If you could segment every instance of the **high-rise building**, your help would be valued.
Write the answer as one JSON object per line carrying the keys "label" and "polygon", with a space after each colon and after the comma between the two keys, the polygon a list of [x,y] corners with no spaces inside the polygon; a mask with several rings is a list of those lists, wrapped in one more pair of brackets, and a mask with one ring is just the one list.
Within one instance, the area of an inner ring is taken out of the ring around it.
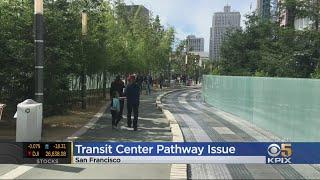
{"label": "high-rise building", "polygon": [[273,0],[269,1],[271,2],[270,6],[270,10],[271,20],[275,22],[279,20],[279,0]]}
{"label": "high-rise building", "polygon": [[204,38],[197,38],[197,37],[193,35],[188,35],[190,36],[187,36],[186,40],[186,44],[188,51],[203,52],[204,50]]}
{"label": "high-rise building", "polygon": [[271,16],[271,0],[257,0],[257,13],[260,17],[269,19]]}
{"label": "high-rise building", "polygon": [[[280,26],[286,26],[288,25],[288,21],[289,13],[286,9],[281,9],[279,15]],[[278,0],[278,3],[281,4],[285,1],[283,0]]]}
{"label": "high-rise building", "polygon": [[279,0],[257,0],[257,7],[256,11],[258,16],[262,17],[264,19],[269,19],[273,21],[278,21],[279,19],[279,13],[278,15],[279,7]]}
{"label": "high-rise building", "polygon": [[225,38],[227,32],[230,31],[241,28],[240,27],[241,16],[240,12],[231,12],[231,6],[226,6],[224,7],[224,11],[222,12],[218,12],[214,13],[211,30],[210,31],[210,45],[209,56],[211,60],[219,60],[220,56],[220,48],[222,43]]}
{"label": "high-rise building", "polygon": [[142,18],[147,22],[149,22],[150,15],[150,11],[145,7],[142,5],[126,5],[126,7],[129,17],[138,17]]}
{"label": "high-rise building", "polygon": [[296,18],[294,22],[294,26],[296,30],[303,30],[312,28],[313,22],[309,19],[311,18],[305,17],[307,18]]}
{"label": "high-rise building", "polygon": [[[309,18],[311,17],[307,17],[301,18],[296,16],[298,15],[291,14],[294,12],[291,12],[286,9],[282,9],[282,10],[280,14],[280,26],[295,26],[293,27],[297,30],[303,30],[312,28],[314,24],[313,25],[313,21]],[[316,1],[314,0],[309,0],[311,4],[312,3],[316,3]],[[286,0],[278,0],[280,4],[281,3],[282,3]]]}

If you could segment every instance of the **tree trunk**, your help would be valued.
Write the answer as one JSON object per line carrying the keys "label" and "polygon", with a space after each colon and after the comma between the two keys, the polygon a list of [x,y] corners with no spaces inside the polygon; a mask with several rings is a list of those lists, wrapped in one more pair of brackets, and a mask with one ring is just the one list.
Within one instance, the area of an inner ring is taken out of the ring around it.
{"label": "tree trunk", "polygon": [[106,90],[107,81],[106,77],[107,79],[106,70],[104,70],[103,73],[103,96],[105,100],[106,98]]}

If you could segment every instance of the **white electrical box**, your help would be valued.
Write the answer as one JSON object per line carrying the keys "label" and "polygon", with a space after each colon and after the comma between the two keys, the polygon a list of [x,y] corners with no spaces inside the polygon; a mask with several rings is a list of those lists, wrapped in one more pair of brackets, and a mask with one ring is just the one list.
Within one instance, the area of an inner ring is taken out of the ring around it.
{"label": "white electrical box", "polygon": [[17,111],[15,117],[16,119],[17,117],[16,126],[16,142],[37,142],[41,141],[42,123],[43,110],[42,103],[38,103],[30,99],[28,99],[23,102],[18,104],[17,107]]}

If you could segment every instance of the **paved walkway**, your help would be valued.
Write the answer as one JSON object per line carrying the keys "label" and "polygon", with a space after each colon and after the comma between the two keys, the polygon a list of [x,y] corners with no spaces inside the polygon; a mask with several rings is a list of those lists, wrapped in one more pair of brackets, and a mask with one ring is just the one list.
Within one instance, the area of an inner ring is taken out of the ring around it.
{"label": "paved walkway", "polygon": [[111,116],[110,111],[111,110],[107,109],[104,116],[96,123],[94,127],[81,137],[77,140],[94,141],[125,141],[129,142],[133,141],[152,142],[167,141],[171,141],[172,138],[168,120],[164,116],[162,111],[156,109],[156,98],[160,92],[152,94],[151,96],[142,95],[140,102],[139,112],[138,131],[133,131],[133,128],[127,128],[126,107],[126,103],[125,105],[123,119],[119,122],[117,130],[112,129],[111,122]]}
{"label": "paved walkway", "polygon": [[[279,141],[279,139],[270,133],[251,124],[246,121],[225,112],[219,110],[201,101],[201,94],[199,89],[189,89],[191,90],[179,91],[171,94],[162,100],[166,109],[170,110],[178,122],[181,128],[186,141],[190,142],[256,142],[261,141],[265,142],[272,141]],[[188,177],[194,179],[320,179],[320,165],[274,165],[252,164],[191,164],[188,169]]]}
{"label": "paved walkway", "polygon": [[[0,165],[0,177],[5,174],[9,174],[18,179],[120,179],[170,179],[171,164],[133,164],[111,165],[85,164],[75,165],[30,165],[26,166],[10,165]],[[139,123],[138,131],[136,132],[125,127],[126,121],[126,117],[121,121],[119,130],[112,130],[111,125],[111,120],[110,111],[106,110],[105,114],[99,119],[95,125],[76,141],[141,141],[145,142],[162,141],[171,141],[172,137],[168,123],[161,111],[155,107],[156,98],[160,93],[155,93],[151,96],[142,96],[141,101]]]}

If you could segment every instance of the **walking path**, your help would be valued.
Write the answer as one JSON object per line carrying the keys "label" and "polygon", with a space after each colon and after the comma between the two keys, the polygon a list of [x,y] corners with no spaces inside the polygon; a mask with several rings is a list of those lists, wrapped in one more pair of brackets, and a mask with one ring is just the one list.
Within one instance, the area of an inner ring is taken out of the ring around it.
{"label": "walking path", "polygon": [[[22,166],[16,165],[1,165],[0,166],[0,179],[4,178],[31,179],[119,179],[170,179],[171,164],[132,164],[110,165],[89,164],[59,165],[26,165]],[[111,125],[111,117],[109,109],[107,109],[102,117],[85,133],[81,136],[74,139],[78,141],[125,141],[130,142],[134,141],[147,142],[160,142],[171,141],[172,137],[168,121],[160,110],[157,109],[155,104],[156,98],[160,92],[152,94],[151,96],[142,95],[141,100],[138,128],[138,132],[131,129],[126,127],[126,117],[120,122],[118,130],[112,130]],[[126,114],[126,108],[124,111],[124,117]]]}
{"label": "walking path", "polygon": [[[266,131],[253,125],[248,122],[230,114],[219,110],[201,101],[201,94],[199,89],[190,89],[188,90],[178,91],[170,94],[163,99],[164,108],[169,110],[173,115],[179,124],[183,133],[185,141],[190,142],[257,142],[261,141],[265,142],[276,141],[281,141],[277,137]],[[191,164],[188,169],[188,177],[194,179],[319,179],[320,175],[320,165],[274,165],[252,164]]]}
{"label": "walking path", "polygon": [[155,103],[156,103],[156,98],[160,93],[153,93],[151,96],[142,95],[140,102],[139,112],[138,131],[134,133],[133,128],[127,128],[126,107],[126,103],[125,105],[123,119],[119,122],[117,130],[112,129],[111,122],[111,116],[110,111],[111,110],[107,109],[104,116],[85,134],[77,140],[104,141],[124,141],[129,142],[133,141],[152,142],[167,141],[171,141],[171,134],[169,125],[168,121],[160,110],[157,110]]}

